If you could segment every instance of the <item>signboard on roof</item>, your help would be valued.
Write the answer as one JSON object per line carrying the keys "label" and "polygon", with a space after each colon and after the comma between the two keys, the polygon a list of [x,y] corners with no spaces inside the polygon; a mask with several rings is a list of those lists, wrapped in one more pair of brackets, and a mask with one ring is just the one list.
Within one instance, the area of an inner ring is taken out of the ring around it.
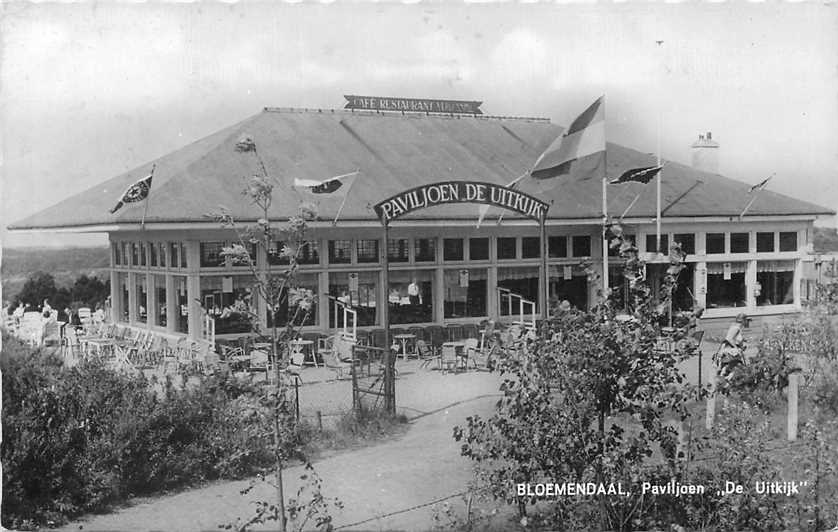
{"label": "signboard on roof", "polygon": [[454,114],[483,114],[479,108],[483,101],[444,100],[366,96],[344,95],[347,102],[344,108],[351,109],[385,111],[397,111]]}
{"label": "signboard on roof", "polygon": [[482,182],[460,181],[453,181],[428,184],[408,190],[384,200],[374,206],[375,212],[383,224],[401,216],[417,210],[438,205],[457,203],[480,203],[514,211],[526,217],[543,221],[549,208],[548,204],[532,196],[502,185]]}

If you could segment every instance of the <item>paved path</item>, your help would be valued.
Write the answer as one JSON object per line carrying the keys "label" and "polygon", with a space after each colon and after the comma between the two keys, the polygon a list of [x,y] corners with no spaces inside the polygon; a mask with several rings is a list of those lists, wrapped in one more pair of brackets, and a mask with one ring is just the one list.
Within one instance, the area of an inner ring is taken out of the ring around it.
{"label": "paved path", "polygon": [[[490,415],[497,400],[497,376],[473,372],[468,374],[444,375],[434,374],[406,380],[399,394],[406,413],[414,417],[407,432],[389,441],[356,450],[342,452],[315,462],[315,470],[323,478],[323,495],[330,498],[339,497],[346,507],[332,513],[336,527],[353,524],[377,516],[422,504],[462,491],[472,476],[472,463],[459,454],[459,443],[452,439],[452,427],[464,424],[466,417],[475,414]],[[106,515],[95,516],[67,525],[64,530],[122,530],[175,530],[179,531],[218,530],[218,525],[234,521],[236,517],[248,517],[252,511],[251,500],[270,500],[274,489],[262,483],[248,495],[239,494],[249,481],[219,483],[169,496],[138,501],[131,506]],[[351,530],[405,529],[409,530],[428,529],[433,526],[432,507],[426,507],[387,518],[352,526]],[[298,466],[286,471],[286,497],[296,492],[302,467]],[[444,397],[456,399],[446,405],[441,402]],[[274,522],[262,529],[276,529]]]}

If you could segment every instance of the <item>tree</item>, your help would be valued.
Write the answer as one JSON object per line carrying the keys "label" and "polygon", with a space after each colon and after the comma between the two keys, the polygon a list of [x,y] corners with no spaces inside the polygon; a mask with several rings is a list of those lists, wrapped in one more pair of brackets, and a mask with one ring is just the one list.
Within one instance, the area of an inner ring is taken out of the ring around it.
{"label": "tree", "polygon": [[40,271],[37,271],[29,276],[17,296],[13,305],[15,308],[20,303],[31,305],[33,311],[42,304],[45,299],[54,300],[54,297],[58,290],[56,286],[54,278],[51,274]]}
{"label": "tree", "polygon": [[[632,314],[627,315],[608,297],[589,311],[558,311],[544,324],[537,338],[521,344],[517,354],[504,356],[497,367],[505,377],[500,389],[504,394],[491,418],[469,417],[465,427],[455,427],[454,436],[462,444],[462,454],[478,462],[495,499],[517,504],[524,518],[527,506],[539,498],[509,491],[509,485],[558,479],[604,484],[615,478],[630,482],[653,454],[660,453],[674,469],[677,463],[676,433],[668,421],[684,420],[689,415],[685,407],[691,391],[684,383],[676,363],[695,352],[696,346],[687,337],[693,318],[689,314],[676,331],[674,352],[656,349],[676,277],[682,267],[683,253],[673,245],[668,269],[658,301],[642,280],[643,265],[633,244],[622,238],[620,227],[612,226],[612,246],[618,246],[625,262],[624,274],[629,284]],[[560,498],[553,503],[549,526],[596,526],[601,529],[630,529],[638,510],[632,498],[597,496],[597,507],[585,507],[573,498]]]}
{"label": "tree", "polygon": [[110,294],[110,280],[103,282],[97,276],[89,277],[83,274],[76,279],[70,291],[72,297],[72,301],[81,303],[94,309],[97,305],[102,305]]}
{"label": "tree", "polygon": [[[298,215],[290,217],[286,226],[276,229],[269,219],[275,182],[268,173],[252,138],[244,135],[237,143],[236,151],[243,154],[252,154],[257,163],[258,172],[247,180],[242,194],[250,200],[257,212],[256,222],[251,224],[239,223],[223,206],[220,212],[212,215],[222,226],[235,232],[238,242],[222,251],[223,255],[231,258],[234,263],[247,266],[250,271],[256,296],[273,319],[270,331],[271,356],[275,386],[267,388],[261,402],[264,409],[272,418],[276,485],[276,500],[274,504],[264,503],[259,505],[255,516],[238,527],[244,529],[253,524],[276,519],[282,532],[286,530],[287,515],[301,513],[300,504],[294,503],[290,513],[286,511],[283,481],[283,470],[290,457],[305,458],[296,444],[296,420],[288,395],[289,389],[285,378],[291,350],[290,342],[298,337],[298,331],[312,310],[315,296],[311,290],[299,288],[296,281],[299,258],[305,247],[311,245],[305,238],[308,222],[316,219],[316,211],[311,205],[301,205]],[[285,242],[279,253],[285,264],[274,270],[270,260],[260,267],[252,252],[262,248],[265,255],[270,255],[275,241]],[[278,312],[288,309],[286,324],[281,329],[277,323]],[[249,311],[255,333],[259,331],[259,318],[252,307]],[[324,519],[324,526],[330,525],[331,519]]]}

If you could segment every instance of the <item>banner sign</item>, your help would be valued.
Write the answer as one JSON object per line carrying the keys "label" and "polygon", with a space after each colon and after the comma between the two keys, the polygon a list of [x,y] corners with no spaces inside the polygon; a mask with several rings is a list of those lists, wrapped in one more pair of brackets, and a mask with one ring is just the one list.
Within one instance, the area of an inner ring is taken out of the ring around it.
{"label": "banner sign", "polygon": [[386,111],[396,111],[456,114],[483,114],[479,108],[483,101],[442,100],[368,96],[344,95],[347,102],[344,109],[352,109]]}
{"label": "banner sign", "polygon": [[374,211],[385,226],[389,221],[416,210],[439,205],[455,203],[480,203],[514,211],[526,217],[541,221],[545,218],[548,208],[548,204],[532,196],[499,184],[465,181],[455,181],[429,184],[414,188],[391,197],[375,205]]}

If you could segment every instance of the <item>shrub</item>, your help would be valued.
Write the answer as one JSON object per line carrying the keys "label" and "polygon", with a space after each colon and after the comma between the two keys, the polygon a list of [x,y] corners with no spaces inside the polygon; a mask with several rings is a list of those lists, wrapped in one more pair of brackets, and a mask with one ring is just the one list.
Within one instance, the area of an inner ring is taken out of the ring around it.
{"label": "shrub", "polygon": [[150,493],[215,478],[236,478],[255,473],[272,462],[270,418],[262,414],[248,384],[226,376],[201,377],[196,384],[178,389],[169,382],[163,383],[163,393],[158,396],[144,377],[122,374],[96,363],[84,363],[71,369],[64,368],[58,357],[22,346],[14,339],[4,337],[4,348],[0,364],[3,385],[2,440],[3,486],[2,512],[5,526],[17,527],[59,521],[80,513],[95,510],[134,494]]}

